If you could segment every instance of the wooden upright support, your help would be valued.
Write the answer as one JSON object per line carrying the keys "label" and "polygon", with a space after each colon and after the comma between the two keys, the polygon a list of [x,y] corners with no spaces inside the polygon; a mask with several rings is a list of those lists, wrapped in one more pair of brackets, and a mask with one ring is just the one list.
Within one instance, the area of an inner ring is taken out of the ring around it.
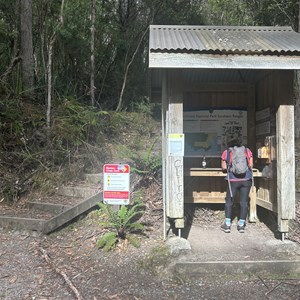
{"label": "wooden upright support", "polygon": [[289,220],[295,218],[295,163],[294,140],[294,105],[279,105],[276,116],[277,138],[277,194],[278,216],[278,228],[280,232],[288,232],[289,230],[288,226]]}
{"label": "wooden upright support", "polygon": [[[183,156],[167,156],[166,163],[166,182],[167,180],[166,200],[167,216],[175,219],[175,226],[178,228],[183,228],[184,224],[183,220],[184,216],[184,175]],[[175,133],[177,134],[183,133],[183,95],[181,87],[181,70],[173,70],[168,72],[168,92],[169,96],[168,100],[167,117],[167,134]],[[168,141],[166,137],[165,142],[167,146]]]}

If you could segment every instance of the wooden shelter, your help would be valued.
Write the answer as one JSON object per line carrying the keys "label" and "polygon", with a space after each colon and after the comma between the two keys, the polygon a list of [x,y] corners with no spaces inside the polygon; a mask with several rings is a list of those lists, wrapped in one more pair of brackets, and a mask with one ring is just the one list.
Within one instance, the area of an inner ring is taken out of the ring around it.
{"label": "wooden shelter", "polygon": [[162,101],[163,173],[163,187],[165,216],[175,220],[176,228],[184,228],[184,203],[224,203],[226,188],[225,175],[220,168],[220,157],[228,139],[238,136],[252,151],[254,156],[254,179],[256,191],[251,197],[249,220],[255,222],[257,204],[278,214],[278,230],[284,234],[289,230],[288,222],[295,217],[295,164],[294,141],[294,106],[293,87],[295,71],[300,69],[300,35],[288,27],[182,26],[168,26],[152,25],[150,29],[149,64],[151,71],[151,96],[154,101]]}

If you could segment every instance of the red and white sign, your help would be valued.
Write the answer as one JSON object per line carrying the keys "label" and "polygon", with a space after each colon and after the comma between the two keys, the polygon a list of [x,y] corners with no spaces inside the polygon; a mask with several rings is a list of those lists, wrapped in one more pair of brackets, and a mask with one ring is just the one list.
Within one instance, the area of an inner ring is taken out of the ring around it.
{"label": "red and white sign", "polygon": [[103,167],[103,179],[104,183],[103,194],[103,199],[104,203],[118,205],[128,205],[130,198],[130,166],[127,164],[105,164]]}

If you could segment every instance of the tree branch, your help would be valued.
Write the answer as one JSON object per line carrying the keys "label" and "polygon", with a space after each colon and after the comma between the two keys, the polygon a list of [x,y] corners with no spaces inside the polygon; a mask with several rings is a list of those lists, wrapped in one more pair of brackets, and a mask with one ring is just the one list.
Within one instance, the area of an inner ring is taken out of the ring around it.
{"label": "tree branch", "polygon": [[67,276],[65,273],[56,267],[54,265],[50,259],[50,258],[45,249],[41,248],[40,250],[42,254],[42,256],[45,260],[51,267],[51,268],[55,270],[55,272],[62,276],[65,281],[69,287],[73,292],[75,295],[77,300],[83,300],[82,296],[80,294],[69,278]]}
{"label": "tree branch", "polygon": [[16,65],[21,61],[21,57],[17,54],[18,55],[14,57],[11,61],[9,66],[6,70],[1,76],[1,78],[0,76],[1,81],[6,82],[7,80],[7,78],[11,73]]}
{"label": "tree branch", "polygon": [[132,56],[131,59],[127,65],[126,68],[123,81],[122,88],[120,93],[118,107],[117,105],[116,112],[118,112],[121,108],[122,103],[123,99],[123,96],[127,80],[127,77],[129,69],[134,60],[135,57],[144,38],[148,30],[148,25],[147,28],[143,33],[139,41],[137,46],[136,47],[135,51]]}

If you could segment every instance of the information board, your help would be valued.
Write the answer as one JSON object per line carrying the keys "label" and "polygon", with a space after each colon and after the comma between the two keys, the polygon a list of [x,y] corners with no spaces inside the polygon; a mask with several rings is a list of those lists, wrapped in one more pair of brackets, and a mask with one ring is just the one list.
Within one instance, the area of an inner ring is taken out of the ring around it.
{"label": "information board", "polygon": [[130,166],[127,164],[105,164],[103,167],[103,180],[104,184],[103,191],[103,202],[108,204],[117,205],[128,205],[130,201]]}
{"label": "information board", "polygon": [[211,110],[189,111],[183,113],[183,131],[185,135],[185,156],[213,156],[220,156],[223,150],[227,148],[227,143],[233,139],[237,139],[244,144],[247,145],[247,111],[241,110],[224,110]]}
{"label": "information board", "polygon": [[168,155],[171,156],[184,156],[184,134],[174,134],[174,133],[168,135]]}

